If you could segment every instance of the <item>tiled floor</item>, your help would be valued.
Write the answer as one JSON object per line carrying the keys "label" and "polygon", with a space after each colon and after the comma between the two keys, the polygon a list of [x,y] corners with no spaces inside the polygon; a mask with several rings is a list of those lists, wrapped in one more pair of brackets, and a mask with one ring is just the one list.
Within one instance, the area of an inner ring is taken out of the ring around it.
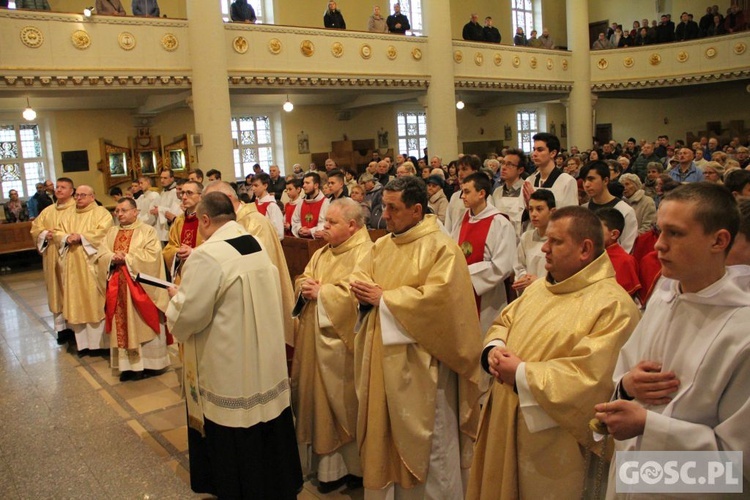
{"label": "tiled floor", "polygon": [[[42,272],[38,269],[0,277],[0,419],[4,425],[0,437],[0,499],[29,498],[141,499],[202,498],[189,489],[185,409],[179,393],[179,383],[174,367],[180,368],[173,355],[173,368],[158,377],[122,383],[111,371],[107,360],[97,357],[78,358],[73,348],[59,347],[53,337],[52,318],[48,310]],[[298,499],[362,499],[362,490],[351,492],[344,490],[322,496],[309,480]]]}

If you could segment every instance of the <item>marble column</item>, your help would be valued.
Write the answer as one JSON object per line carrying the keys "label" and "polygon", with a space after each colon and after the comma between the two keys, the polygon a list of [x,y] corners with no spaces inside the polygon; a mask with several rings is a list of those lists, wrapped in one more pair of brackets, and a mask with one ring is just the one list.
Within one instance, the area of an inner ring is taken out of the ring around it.
{"label": "marble column", "polygon": [[423,10],[425,33],[428,37],[426,60],[430,79],[430,84],[425,98],[419,101],[425,107],[427,122],[427,135],[429,155],[442,157],[444,163],[456,158],[459,152],[457,118],[456,118],[453,50],[451,33],[450,0],[430,0],[428,8]]}
{"label": "marble column", "polygon": [[594,125],[592,109],[592,101],[590,63],[588,34],[589,30],[588,0],[567,0],[566,5],[568,48],[571,52],[571,74],[573,82],[573,87],[569,95],[569,102],[567,106],[567,114],[568,146],[576,146],[582,151],[591,147],[594,133]]}
{"label": "marble column", "polygon": [[222,178],[229,181],[235,178],[231,129],[231,111],[228,78],[227,58],[222,15],[219,1],[187,1],[188,33],[192,71],[192,104],[194,115],[196,134],[201,134],[203,146],[197,149],[198,164],[204,173],[208,170],[214,168],[222,172]]}

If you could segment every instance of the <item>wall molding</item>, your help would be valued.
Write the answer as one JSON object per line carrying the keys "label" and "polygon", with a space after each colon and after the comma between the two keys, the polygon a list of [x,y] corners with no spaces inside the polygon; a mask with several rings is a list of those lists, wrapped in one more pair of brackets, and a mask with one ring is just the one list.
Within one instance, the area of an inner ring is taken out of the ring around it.
{"label": "wall molding", "polygon": [[605,82],[592,84],[592,90],[601,92],[612,91],[627,89],[652,88],[671,86],[691,85],[695,84],[744,79],[750,78],[750,69],[744,70],[729,71],[720,73],[708,73],[696,75],[677,76],[673,77],[653,78],[631,81],[625,81]]}

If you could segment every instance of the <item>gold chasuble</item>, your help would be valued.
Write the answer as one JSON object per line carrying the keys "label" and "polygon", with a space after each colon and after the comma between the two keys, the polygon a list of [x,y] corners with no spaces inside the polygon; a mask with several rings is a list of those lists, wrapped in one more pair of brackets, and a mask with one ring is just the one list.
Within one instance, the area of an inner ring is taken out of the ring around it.
{"label": "gold chasuble", "polygon": [[250,234],[255,237],[266,251],[271,261],[278,271],[281,288],[281,298],[284,321],[284,338],[287,345],[294,347],[294,336],[295,322],[291,315],[295,305],[295,297],[290,275],[281,243],[274,227],[268,218],[261,214],[254,203],[242,204],[236,212],[237,222]]}
{"label": "gold chasuble", "polygon": [[[104,296],[97,285],[97,274],[95,264],[96,251],[100,247],[107,232],[113,225],[113,219],[108,210],[93,203],[84,208],[65,211],[60,221],[60,227],[55,233],[55,240],[59,248],[64,248],[60,262],[62,267],[63,299],[63,315],[68,324],[77,324],[98,323],[104,319]],[[82,244],[65,245],[64,238],[71,234],[81,234]]]}
{"label": "gold chasuble", "polygon": [[[358,314],[356,301],[350,293],[349,280],[356,266],[373,245],[366,228],[361,228],[345,242],[334,248],[328,245],[316,251],[302,274],[296,279],[295,290],[299,295],[301,285],[307,278],[321,282],[317,301],[308,301],[300,316],[299,328],[295,338],[295,353],[292,366],[292,403],[297,416],[297,444],[312,444],[313,450],[318,455],[330,454],[345,444],[354,441],[358,406],[354,382],[354,329]],[[318,301],[325,312],[320,312]],[[325,318],[321,326],[321,313]]]}
{"label": "gold chasuble", "polygon": [[[162,259],[161,244],[153,227],[138,220],[130,225],[110,228],[99,250],[96,258],[98,277],[98,285],[103,294],[107,293],[108,279],[119,279],[116,300],[110,332],[112,336],[110,345],[132,350],[154,339],[156,334],[152,326],[146,323],[133,302],[133,297],[129,289],[128,281],[123,273],[128,272],[133,279],[139,272],[165,280],[166,276]],[[165,289],[136,283],[160,312],[165,312],[170,299]],[[112,257],[118,251],[126,253],[126,262],[124,266],[119,266],[121,272],[110,268]],[[112,308],[107,297],[107,309]]]}
{"label": "gold chasuble", "polygon": [[[172,270],[175,258],[178,251],[183,243],[182,239],[183,227],[185,223],[185,215],[182,214],[175,219],[169,231],[169,237],[167,245],[164,246],[162,253],[167,269]],[[192,240],[194,238],[196,243],[194,248],[200,245],[204,241],[199,233],[196,229],[196,233],[192,235],[188,235],[186,239]],[[172,281],[178,285],[180,282],[181,269],[184,265],[183,261],[177,268],[176,276],[172,276]],[[186,240],[184,243],[188,244]]]}
{"label": "gold chasuble", "polygon": [[[58,247],[54,239],[48,241],[46,245],[42,250],[44,276],[48,299],[49,310],[55,314],[60,314],[62,310],[62,268],[59,264],[59,258]],[[55,231],[59,226],[62,215],[71,209],[75,210],[76,200],[72,198],[62,205],[54,204],[44,209],[32,223],[31,230],[32,239],[37,243],[38,248],[42,248],[38,243],[40,235],[45,231]]]}
{"label": "gold chasuble", "polygon": [[382,300],[400,325],[415,343],[384,345],[379,307],[375,307],[365,315],[355,338],[355,375],[359,405],[357,436],[364,474],[364,486],[368,489],[381,489],[394,482],[405,488],[411,488],[427,480],[435,420],[439,362],[458,375],[459,398],[457,405],[461,432],[472,439],[476,437],[480,375],[481,332],[470,278],[465,258],[456,243],[439,229],[435,215],[427,215],[419,224],[402,234],[381,236],[350,279],[379,284],[383,290]]}
{"label": "gold chasuble", "polygon": [[605,252],[585,268],[567,280],[554,284],[546,280],[537,280],[501,313],[487,333],[486,342],[497,339],[506,342],[507,347],[525,362],[525,377],[534,399],[545,415],[532,421],[519,404],[519,397],[512,386],[493,381],[489,398],[484,406],[467,495],[468,499],[566,498],[581,498],[586,472],[587,455],[602,453],[602,444],[594,442],[588,423],[594,416],[594,405],[610,399],[613,390],[612,375],[619,352],[639,321],[639,313],[634,303],[616,282],[614,270]]}

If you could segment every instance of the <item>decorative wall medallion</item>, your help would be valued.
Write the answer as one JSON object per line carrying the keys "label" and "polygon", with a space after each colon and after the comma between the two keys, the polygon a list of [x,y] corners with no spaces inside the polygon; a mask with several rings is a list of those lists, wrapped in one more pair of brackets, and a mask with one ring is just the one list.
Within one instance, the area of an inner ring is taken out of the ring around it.
{"label": "decorative wall medallion", "polygon": [[281,52],[282,48],[282,46],[281,41],[276,38],[272,38],[268,43],[268,48],[271,53],[275,55],[277,55]]}
{"label": "decorative wall medallion", "polygon": [[245,54],[249,49],[249,45],[248,40],[241,36],[233,38],[232,44],[233,48],[237,53],[241,54]]}
{"label": "decorative wall medallion", "polygon": [[735,54],[740,55],[744,53],[746,51],[747,47],[745,43],[743,42],[738,42],[734,45],[733,50]]}
{"label": "decorative wall medallion", "polygon": [[124,50],[129,51],[136,47],[136,41],[135,37],[132,33],[128,32],[121,32],[118,36],[118,43],[120,47]]}
{"label": "decorative wall medallion", "polygon": [[344,50],[343,44],[340,42],[334,42],[331,47],[331,52],[334,57],[339,58],[343,56]]}
{"label": "decorative wall medallion", "polygon": [[534,69],[536,69],[538,62],[536,57],[534,56],[533,55],[530,59],[529,63],[531,68]]}
{"label": "decorative wall medallion", "polygon": [[519,67],[521,62],[520,57],[516,55],[516,56],[513,57],[512,61],[512,65],[517,68]]}
{"label": "decorative wall medallion", "polygon": [[72,34],[71,39],[72,42],[75,47],[80,50],[84,50],[88,48],[91,44],[91,39],[89,35],[86,31],[81,30],[77,30]]}
{"label": "decorative wall medallion", "polygon": [[22,28],[20,32],[20,37],[23,44],[30,48],[36,48],[40,47],[43,43],[44,37],[42,33],[38,28],[31,26],[27,26]]}
{"label": "decorative wall medallion", "polygon": [[496,53],[494,57],[494,62],[496,66],[500,66],[502,63],[502,55],[498,53]]}
{"label": "decorative wall medallion", "polygon": [[386,54],[389,60],[395,60],[397,57],[397,51],[395,47],[391,45],[389,45],[387,49]]}
{"label": "decorative wall medallion", "polygon": [[477,52],[474,57],[474,61],[477,66],[482,66],[484,62],[484,57],[482,53],[481,52]]}
{"label": "decorative wall medallion", "polygon": [[661,56],[655,53],[651,55],[649,59],[649,63],[653,66],[659,65],[661,61]]}
{"label": "decorative wall medallion", "polygon": [[422,54],[423,56],[421,49],[417,48],[414,48],[411,53],[413,58],[414,59],[418,61],[422,59]]}
{"label": "decorative wall medallion", "polygon": [[623,61],[623,63],[624,67],[628,68],[632,68],[634,65],[635,60],[631,57],[625,57]]}
{"label": "decorative wall medallion", "polygon": [[561,65],[564,71],[567,71],[568,67],[569,64],[567,59],[563,59]]}
{"label": "decorative wall medallion", "polygon": [[303,40],[300,45],[300,49],[302,53],[305,57],[312,57],[315,52],[315,48],[313,42],[309,40]]}
{"label": "decorative wall medallion", "polygon": [[710,58],[714,58],[717,54],[717,50],[713,47],[709,47],[705,52],[706,57],[710,59]]}
{"label": "decorative wall medallion", "polygon": [[463,60],[463,56],[462,51],[458,50],[457,49],[454,53],[454,60],[455,62],[460,64]]}
{"label": "decorative wall medallion", "polygon": [[364,59],[370,59],[372,55],[372,50],[370,45],[368,44],[362,44],[360,48],[360,56]]}
{"label": "decorative wall medallion", "polygon": [[162,37],[161,41],[162,47],[166,50],[170,52],[174,51],[178,48],[179,44],[177,37],[174,34],[168,33]]}
{"label": "decorative wall medallion", "polygon": [[682,63],[686,62],[689,58],[689,54],[685,51],[681,51],[677,54],[676,58],[678,62]]}
{"label": "decorative wall medallion", "polygon": [[548,58],[546,64],[546,66],[548,70],[552,70],[554,66],[554,63],[552,59],[550,58]]}
{"label": "decorative wall medallion", "polygon": [[602,58],[597,62],[597,66],[600,70],[604,70],[608,68],[608,62],[606,59]]}

